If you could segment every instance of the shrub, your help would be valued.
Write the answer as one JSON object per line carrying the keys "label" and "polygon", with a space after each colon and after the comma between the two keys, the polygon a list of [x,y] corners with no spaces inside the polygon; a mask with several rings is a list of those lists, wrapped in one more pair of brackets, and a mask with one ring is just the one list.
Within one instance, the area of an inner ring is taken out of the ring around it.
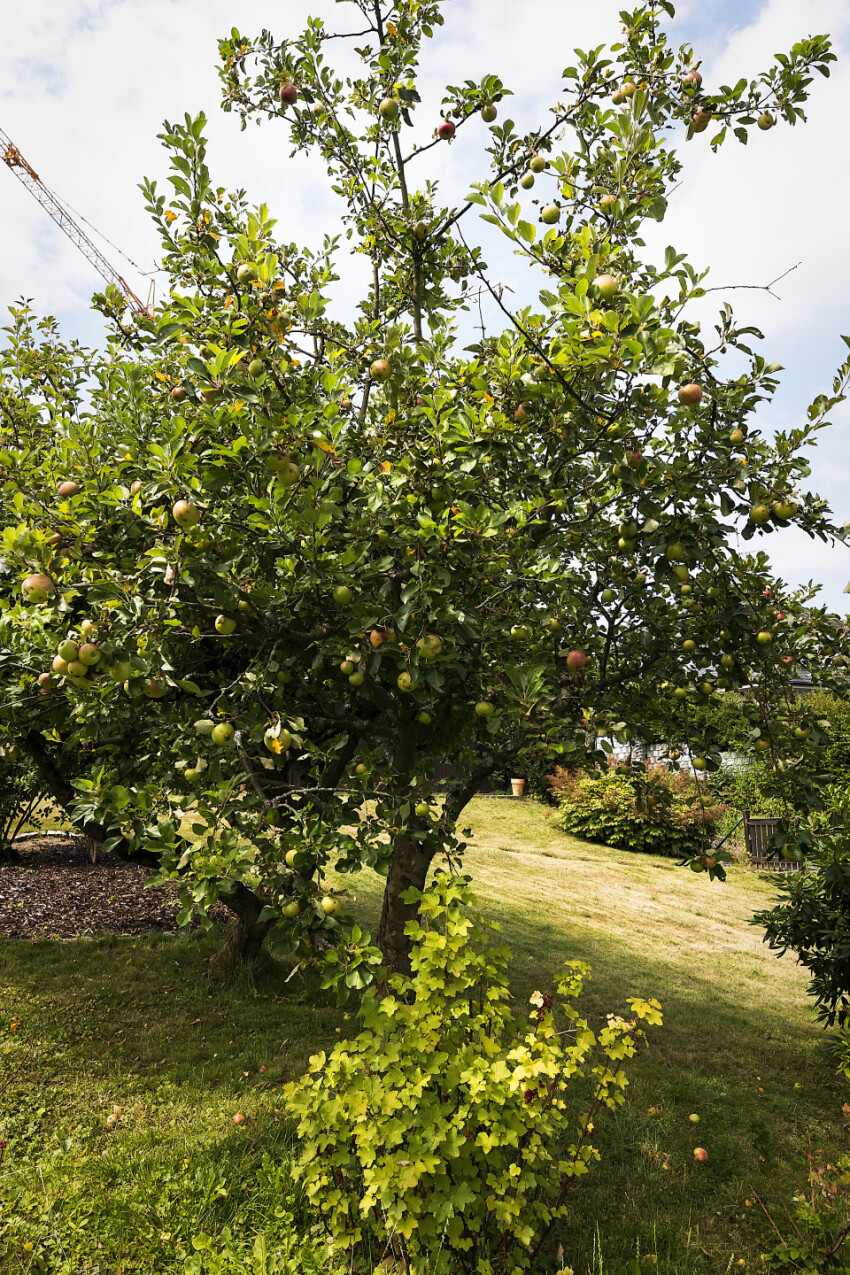
{"label": "shrub", "polygon": [[682,858],[700,854],[708,847],[726,807],[710,797],[705,788],[681,772],[672,772],[662,766],[644,766],[627,769],[618,767],[595,773],[573,773],[559,769],[553,778],[553,786],[558,796],[559,812],[556,818],[557,826],[580,837],[622,849]]}
{"label": "shrub", "polygon": [[808,871],[785,875],[777,883],[779,901],[772,909],[759,912],[752,919],[752,923],[765,926],[765,941],[781,954],[789,948],[795,952],[798,960],[811,974],[809,989],[817,1004],[817,1018],[829,1025],[837,1023],[844,1029],[850,1028],[850,789],[833,787],[826,793],[826,810],[813,813],[801,821],[794,836],[797,846],[806,853]]}
{"label": "shrub", "polygon": [[0,751],[0,861],[7,861],[17,857],[13,842],[14,838],[27,822],[38,823],[36,809],[43,795],[36,770],[30,759],[22,755],[16,747],[12,746]]}
{"label": "shrub", "polygon": [[[495,1275],[528,1270],[555,1219],[565,1216],[569,1184],[600,1157],[590,1141],[591,1126],[601,1105],[613,1108],[623,1102],[626,1080],[621,1061],[635,1055],[642,1034],[639,1023],[661,1023],[658,1002],[631,1001],[630,1020],[609,1016],[607,1025],[595,1034],[572,1006],[587,967],[569,963],[558,987],[560,1023],[556,1023],[553,996],[534,993],[528,1018],[510,1010],[506,948],[484,946],[485,926],[469,912],[468,880],[440,873],[426,892],[407,891],[407,902],[419,901],[419,919],[407,925],[413,942],[412,975],[393,975],[390,996],[367,990],[360,1013],[362,1034],[312,1058],[308,1075],[284,1089],[289,1112],[297,1118],[302,1148],[295,1170],[310,1202],[323,1210],[332,1254],[352,1253],[355,1247],[376,1261],[392,1252],[407,1270],[438,1275],[448,1271]],[[583,1116],[575,1117],[567,1092],[574,1083],[581,1086]]]}

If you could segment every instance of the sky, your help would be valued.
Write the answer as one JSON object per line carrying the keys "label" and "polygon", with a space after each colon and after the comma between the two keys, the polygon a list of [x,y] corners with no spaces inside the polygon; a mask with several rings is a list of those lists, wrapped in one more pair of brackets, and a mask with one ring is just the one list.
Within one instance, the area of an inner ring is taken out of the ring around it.
{"label": "sky", "polygon": [[[121,249],[144,271],[154,270],[160,245],[137,186],[145,175],[166,186],[167,160],[157,136],[163,124],[203,110],[208,117],[209,161],[215,184],[246,189],[253,203],[268,202],[282,239],[316,246],[337,225],[338,205],[319,161],[290,157],[285,127],[275,122],[241,131],[238,117],[220,112],[216,41],[235,27],[248,36],[267,28],[280,40],[296,36],[311,13],[323,15],[329,29],[349,29],[355,10],[331,0],[69,0],[0,0],[4,48],[0,79],[0,125],[49,187],[114,244],[95,241],[138,293],[146,296],[147,280],[118,254]],[[780,125],[743,147],[728,141],[716,156],[708,149],[709,132],[680,147],[686,167],[663,225],[647,239],[647,257],[658,259],[667,243],[687,253],[696,267],[712,269],[707,286],[738,289],[710,293],[694,316],[710,328],[717,305],[728,299],[739,321],[757,325],[764,333],[759,352],[783,366],[780,391],[759,422],[766,429],[801,425],[811,399],[831,388],[834,372],[847,352],[839,334],[850,333],[850,236],[845,231],[850,177],[844,128],[850,85],[850,5],[842,0],[683,0],[669,29],[674,43],[693,43],[707,87],[753,77],[800,37],[829,32],[838,58],[829,79],[815,77],[805,125]],[[496,72],[513,92],[509,113],[521,130],[538,127],[561,92],[563,68],[573,62],[572,49],[613,42],[619,37],[621,0],[449,0],[422,79],[419,136],[428,137],[438,116],[443,86]],[[103,340],[102,322],[89,305],[102,280],[9,170],[0,169],[0,311],[26,296],[39,313],[56,315],[65,334],[95,345]],[[819,601],[842,614],[849,611],[850,553],[789,529],[758,540],[785,581],[822,585]],[[812,452],[809,487],[827,497],[839,523],[850,519],[850,409],[845,405],[831,414],[834,425]],[[444,201],[461,200],[472,177],[486,177],[484,124],[429,152],[429,176],[439,180]],[[525,267],[480,226],[491,275],[521,297],[529,285]],[[359,262],[345,263],[338,301],[344,310],[357,296]],[[759,288],[790,270],[769,294]]]}

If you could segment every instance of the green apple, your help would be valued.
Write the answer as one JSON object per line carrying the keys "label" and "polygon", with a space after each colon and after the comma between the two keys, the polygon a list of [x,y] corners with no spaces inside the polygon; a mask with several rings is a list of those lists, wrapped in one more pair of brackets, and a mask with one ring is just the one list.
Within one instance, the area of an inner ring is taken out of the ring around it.
{"label": "green apple", "polygon": [[538,174],[546,170],[547,162],[543,155],[536,154],[530,159],[529,168],[533,173]]}
{"label": "green apple", "polygon": [[733,669],[735,665],[735,658],[730,654],[726,653],[721,656],[720,663],[722,668],[729,670]]}
{"label": "green apple", "polygon": [[612,603],[615,599],[615,594],[613,590],[609,588],[607,588],[600,594],[602,603],[607,605]]}
{"label": "green apple", "polygon": [[264,735],[264,743],[266,748],[275,755],[279,756],[285,752],[290,748],[292,740],[290,731],[284,728],[280,730],[277,734],[271,729],[267,730]]}
{"label": "green apple", "polygon": [[432,720],[431,714],[424,710],[417,713],[416,720],[421,724],[426,726],[431,724]]}
{"label": "green apple", "polygon": [[348,679],[351,686],[356,687],[363,685],[365,678],[364,674],[358,671],[350,675]]}
{"label": "green apple", "polygon": [[285,859],[285,864],[291,869],[295,869],[296,861],[299,851],[293,848],[286,852]]}
{"label": "green apple", "polygon": [[559,221],[561,209],[556,205],[552,204],[544,207],[541,212],[540,217],[542,222],[547,225],[554,225]]}
{"label": "green apple", "polygon": [[535,175],[531,172],[526,172],[520,179],[520,186],[524,189],[531,189],[535,183]]}
{"label": "green apple", "polygon": [[340,663],[339,668],[342,673],[346,676],[352,675],[355,671],[355,663],[349,659],[345,659]]}
{"label": "green apple", "polygon": [[405,670],[398,675],[397,682],[398,689],[404,692],[409,692],[413,690],[416,684],[411,674]]}
{"label": "green apple", "polygon": [[224,614],[220,614],[215,618],[214,627],[217,632],[222,635],[230,635],[237,629],[237,620]]}
{"label": "green apple", "polygon": [[254,264],[250,262],[242,262],[238,267],[236,273],[238,282],[247,283],[251,282],[257,278],[257,273]]}
{"label": "green apple", "polygon": [[179,526],[184,529],[189,529],[197,526],[200,520],[200,514],[196,506],[187,500],[178,500],[174,505],[172,509],[172,516]]}
{"label": "green apple", "polygon": [[703,757],[691,757],[691,764],[694,770],[699,771],[703,771],[707,769],[707,760]]}
{"label": "green apple", "polygon": [[247,371],[249,376],[255,379],[263,375],[266,371],[266,367],[263,361],[259,358],[255,358],[249,363]]}
{"label": "green apple", "polygon": [[229,745],[233,738],[234,734],[234,728],[232,724],[228,722],[220,722],[214,726],[210,733],[212,741],[217,745],[224,746]]}
{"label": "green apple", "polygon": [[598,294],[606,301],[611,300],[617,293],[619,289],[619,282],[615,277],[608,273],[603,273],[595,277],[592,285]]}
{"label": "green apple", "polygon": [[750,519],[754,524],[759,525],[765,524],[769,521],[771,511],[769,506],[765,503],[758,503],[751,508],[749,515]]}
{"label": "green apple", "polygon": [[760,631],[757,635],[756,639],[759,644],[764,645],[770,644],[772,641],[772,633],[768,631]]}
{"label": "green apple", "polygon": [[423,818],[428,816],[430,808],[426,802],[420,802],[415,805],[414,811],[417,817]]}
{"label": "green apple", "polygon": [[397,119],[399,112],[399,103],[397,99],[390,97],[386,97],[379,105],[378,112],[381,118],[388,122],[392,122]]}
{"label": "green apple", "polygon": [[686,700],[688,692],[686,688],[682,687],[675,687],[673,690],[673,697],[678,700]]}
{"label": "green apple", "polygon": [[479,701],[475,706],[475,713],[480,717],[486,719],[491,717],[495,711],[492,703],[488,701]]}
{"label": "green apple", "polygon": [[339,905],[337,899],[330,896],[324,896],[319,903],[322,911],[326,916],[330,916],[334,914],[338,911]]}
{"label": "green apple", "polygon": [[346,585],[337,585],[333,591],[333,599],[339,605],[343,606],[349,604],[353,597],[353,593],[350,587]]}
{"label": "green apple", "polygon": [[59,645],[57,649],[59,657],[68,662],[77,658],[78,650],[78,643],[71,639],[65,639]]}
{"label": "green apple", "polygon": [[774,126],[775,120],[773,116],[770,112],[764,112],[759,115],[757,122],[759,129],[766,131],[770,129]]}
{"label": "green apple", "polygon": [[100,627],[97,623],[89,618],[84,618],[80,624],[80,633],[87,639],[92,640]]}
{"label": "green apple", "polygon": [[426,634],[424,637],[419,639],[416,644],[421,656],[426,659],[432,659],[440,654],[443,645],[442,640],[439,636],[432,634]]}
{"label": "green apple", "polygon": [[490,103],[484,106],[481,111],[481,117],[484,122],[491,123],[497,118],[497,107]]}
{"label": "green apple", "polygon": [[80,679],[85,678],[89,671],[88,667],[78,660],[68,661],[68,675],[73,678]]}
{"label": "green apple", "polygon": [[63,659],[58,655],[53,658],[51,667],[54,672],[62,677],[68,674],[68,662]]}
{"label": "green apple", "polygon": [[680,542],[674,542],[668,546],[665,552],[666,558],[672,562],[681,562],[686,556],[684,545]]}
{"label": "green apple", "polygon": [[83,664],[87,666],[92,666],[98,663],[101,658],[101,652],[99,647],[92,643],[84,643],[79,649],[77,659]]}
{"label": "green apple", "polygon": [[682,644],[682,650],[687,654],[693,654],[696,650],[696,643],[691,639],[686,639]]}
{"label": "green apple", "polygon": [[289,919],[296,917],[300,911],[300,906],[298,902],[294,900],[292,900],[282,907],[282,915]]}

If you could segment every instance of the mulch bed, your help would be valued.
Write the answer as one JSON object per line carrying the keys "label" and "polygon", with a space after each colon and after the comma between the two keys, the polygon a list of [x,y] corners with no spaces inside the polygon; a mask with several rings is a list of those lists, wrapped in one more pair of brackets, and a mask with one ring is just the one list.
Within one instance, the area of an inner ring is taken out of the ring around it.
{"label": "mulch bed", "polygon": [[[142,866],[129,864],[108,855],[92,864],[85,846],[72,840],[46,838],[16,843],[21,862],[0,865],[0,938],[63,938],[90,937],[109,933],[136,934],[151,931],[176,931],[179,891],[175,885],[145,886],[152,870]],[[231,915],[219,904],[211,914],[224,921]]]}

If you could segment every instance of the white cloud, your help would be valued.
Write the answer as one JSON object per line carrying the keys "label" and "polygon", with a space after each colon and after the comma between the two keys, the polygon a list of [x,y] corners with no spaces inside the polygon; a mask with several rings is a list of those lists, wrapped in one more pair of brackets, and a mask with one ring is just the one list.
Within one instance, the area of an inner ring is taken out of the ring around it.
{"label": "white cloud", "polygon": [[[256,202],[267,201],[278,218],[282,238],[315,244],[336,225],[337,207],[318,164],[289,158],[284,129],[273,124],[240,132],[237,118],[220,113],[215,42],[236,24],[248,35],[266,26],[280,38],[298,31],[309,13],[322,13],[330,26],[348,24],[356,11],[327,0],[249,0],[35,0],[15,7],[7,0],[4,15],[4,56],[0,82],[0,123],[47,183],[146,269],[153,265],[159,247],[136,187],[144,174],[165,182],[166,158],[156,137],[162,122],[203,108],[209,117],[210,162],[215,178],[230,189],[243,185]],[[737,313],[764,328],[766,354],[787,367],[771,420],[785,426],[801,419],[807,403],[830,384],[832,370],[845,353],[837,333],[850,330],[846,299],[850,241],[843,231],[848,192],[842,106],[850,94],[850,64],[841,59],[829,81],[815,77],[807,125],[760,134],[745,149],[733,141],[711,156],[706,133],[684,147],[685,179],[653,244],[674,243],[699,265],[711,264],[713,283],[765,283],[799,261],[800,266],[777,286],[781,302],[759,291],[729,293]],[[454,0],[446,6],[446,26],[437,33],[423,80],[422,135],[427,137],[438,115],[442,86],[496,71],[516,95],[502,106],[523,129],[538,126],[563,88],[560,76],[576,44],[586,48],[618,37],[620,0]],[[800,36],[830,30],[843,53],[850,44],[850,12],[844,0],[752,0],[742,3],[681,4],[674,35],[696,44],[707,86],[754,73]],[[38,310],[59,315],[68,333],[98,340],[100,320],[88,312],[89,296],[100,285],[90,266],[5,169],[0,172],[0,294],[6,304],[21,295],[34,297]],[[840,590],[850,574],[850,557],[785,535],[771,539],[777,569],[789,579],[823,579],[830,604],[846,609]],[[430,151],[422,166],[440,178],[444,198],[460,198],[472,177],[483,176],[483,126],[475,124],[452,146]],[[850,516],[845,480],[850,464],[846,443],[848,411],[835,414],[840,424],[813,455],[813,480],[843,516]],[[496,275],[509,286],[524,287],[523,266],[489,238],[486,250]],[[124,261],[109,247],[106,253],[122,271]],[[339,41],[328,56],[345,56]]]}

